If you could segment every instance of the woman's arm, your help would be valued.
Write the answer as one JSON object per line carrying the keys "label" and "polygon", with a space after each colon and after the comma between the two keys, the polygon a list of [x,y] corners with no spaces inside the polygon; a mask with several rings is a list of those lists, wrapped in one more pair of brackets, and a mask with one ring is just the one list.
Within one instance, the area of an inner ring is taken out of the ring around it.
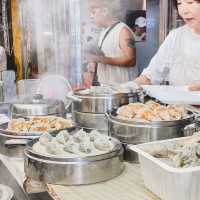
{"label": "woman's arm", "polygon": [[193,84],[189,85],[188,89],[191,91],[200,91],[200,83],[196,84]]}

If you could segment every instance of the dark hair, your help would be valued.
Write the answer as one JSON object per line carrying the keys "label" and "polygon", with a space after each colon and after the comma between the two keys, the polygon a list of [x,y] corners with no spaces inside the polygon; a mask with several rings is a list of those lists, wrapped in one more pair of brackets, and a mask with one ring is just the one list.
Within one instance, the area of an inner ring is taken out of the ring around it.
{"label": "dark hair", "polygon": [[[173,0],[173,3],[176,8],[178,7],[178,0]],[[195,1],[200,3],[200,0],[193,0]]]}

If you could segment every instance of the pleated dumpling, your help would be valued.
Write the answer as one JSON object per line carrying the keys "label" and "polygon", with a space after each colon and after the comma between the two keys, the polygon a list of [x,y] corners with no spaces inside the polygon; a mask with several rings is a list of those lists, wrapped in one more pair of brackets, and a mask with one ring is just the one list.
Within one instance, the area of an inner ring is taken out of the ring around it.
{"label": "pleated dumpling", "polygon": [[53,141],[46,145],[46,149],[47,153],[55,155],[64,155],[64,153],[65,153],[63,148],[64,146],[59,143],[55,140],[53,140]]}
{"label": "pleated dumpling", "polygon": [[90,141],[92,141],[92,142],[96,140],[98,138],[102,136],[102,134],[98,131],[96,130],[92,130],[89,135],[90,137]]}
{"label": "pleated dumpling", "polygon": [[171,119],[171,118],[168,108],[165,106],[160,106],[156,108],[154,112],[160,119],[166,121],[170,121]]}
{"label": "pleated dumpling", "polygon": [[64,149],[67,153],[68,152],[72,153],[77,154],[78,151],[79,153],[79,143],[77,143],[72,140],[68,140],[66,144],[65,142]]}
{"label": "pleated dumpling", "polygon": [[89,134],[82,129],[80,130],[73,135],[73,137],[74,141],[79,143],[82,142],[86,141],[90,141],[90,139]]}
{"label": "pleated dumpling", "polygon": [[124,118],[128,119],[132,119],[135,115],[134,111],[127,105],[126,105],[124,106],[123,106],[119,108],[118,109],[117,111],[118,117],[123,119]]}
{"label": "pleated dumpling", "polygon": [[39,139],[40,144],[45,145],[51,142],[53,138],[50,134],[46,133],[44,134],[42,134]]}
{"label": "pleated dumpling", "polygon": [[67,130],[63,130],[59,132],[56,136],[57,143],[58,142],[62,144],[65,144],[71,137]]}
{"label": "pleated dumpling", "polygon": [[107,137],[101,137],[97,138],[94,142],[94,146],[97,150],[104,151],[111,151],[113,148],[113,143],[110,141],[109,140]]}
{"label": "pleated dumpling", "polygon": [[92,152],[93,148],[93,147],[90,141],[86,141],[88,142],[84,142],[80,143],[79,148],[79,150],[80,152],[88,154]]}

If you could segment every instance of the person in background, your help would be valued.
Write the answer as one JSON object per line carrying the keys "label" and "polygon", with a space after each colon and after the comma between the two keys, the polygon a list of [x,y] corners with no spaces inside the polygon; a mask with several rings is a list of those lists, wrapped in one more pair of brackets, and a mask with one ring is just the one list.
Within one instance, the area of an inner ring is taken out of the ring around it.
{"label": "person in background", "polygon": [[200,58],[199,60],[200,52],[200,0],[173,0],[178,10],[179,15],[181,16],[185,23],[185,25],[181,27],[175,29],[171,31],[162,44],[148,66],[137,79],[129,83],[128,82],[129,86],[136,87],[141,85],[150,84],[160,84],[164,81],[168,80],[170,85],[188,85],[189,90],[200,90]]}
{"label": "person in background", "polygon": [[89,0],[90,16],[93,21],[98,27],[103,28],[98,43],[99,53],[97,54],[89,55],[89,71],[93,74],[97,65],[97,70],[98,80],[101,85],[111,85],[120,83],[124,83],[131,80],[133,77],[137,77],[138,71],[136,64],[136,54],[135,43],[133,33],[127,25],[123,23],[118,20],[119,8],[120,1],[115,0],[111,1],[105,0]]}
{"label": "person in background", "polygon": [[133,34],[134,32],[134,37],[136,42],[143,41],[146,39],[146,20],[145,18],[141,16],[141,17],[136,18],[135,23],[134,31]]}

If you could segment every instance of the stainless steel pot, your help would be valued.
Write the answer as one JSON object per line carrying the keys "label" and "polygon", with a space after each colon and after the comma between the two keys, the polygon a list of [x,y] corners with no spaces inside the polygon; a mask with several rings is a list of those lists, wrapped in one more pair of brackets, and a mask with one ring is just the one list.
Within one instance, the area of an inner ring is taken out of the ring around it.
{"label": "stainless steel pot", "polygon": [[66,113],[64,104],[63,102],[59,100],[49,99],[43,99],[43,96],[39,94],[37,94],[32,97],[28,97],[23,99],[18,102],[12,104],[11,109],[11,113],[13,118],[17,117],[28,116],[36,116],[53,115],[63,117],[65,117]]}
{"label": "stainless steel pot", "polygon": [[108,132],[108,121],[106,116],[105,115],[105,114],[88,113],[76,112],[75,110],[73,113],[73,118],[77,125],[81,127],[93,129],[98,129],[96,130]]}
{"label": "stainless steel pot", "polygon": [[125,93],[105,94],[83,94],[82,91],[84,90],[78,90],[80,91],[76,91],[73,96],[66,97],[71,99],[73,103],[72,102],[73,111],[81,112],[86,113],[104,113],[108,110],[110,110],[114,107],[118,107],[124,104],[127,104],[131,102],[136,102],[138,99],[137,93]]}
{"label": "stainless steel pot", "polygon": [[64,157],[48,156],[36,153],[32,150],[32,146],[36,141],[30,142],[25,150],[25,172],[26,176],[35,180],[47,183],[66,185],[71,185],[90,184],[108,180],[117,176],[120,175],[124,168],[123,161],[123,149],[120,142],[112,137],[112,141],[114,142],[115,146],[114,150],[108,153],[96,156],[81,157],[71,158]]}
{"label": "stainless steel pot", "polygon": [[129,120],[125,120],[117,118],[116,110],[111,111],[113,112],[107,113],[108,121],[109,136],[110,135],[117,138],[121,141],[121,142],[129,144],[136,144],[148,142],[165,139],[184,136],[183,135],[183,133],[184,127],[192,123],[194,119],[194,114],[191,112],[187,113],[190,115],[187,118],[179,120],[171,121],[149,122],[133,122]]}

